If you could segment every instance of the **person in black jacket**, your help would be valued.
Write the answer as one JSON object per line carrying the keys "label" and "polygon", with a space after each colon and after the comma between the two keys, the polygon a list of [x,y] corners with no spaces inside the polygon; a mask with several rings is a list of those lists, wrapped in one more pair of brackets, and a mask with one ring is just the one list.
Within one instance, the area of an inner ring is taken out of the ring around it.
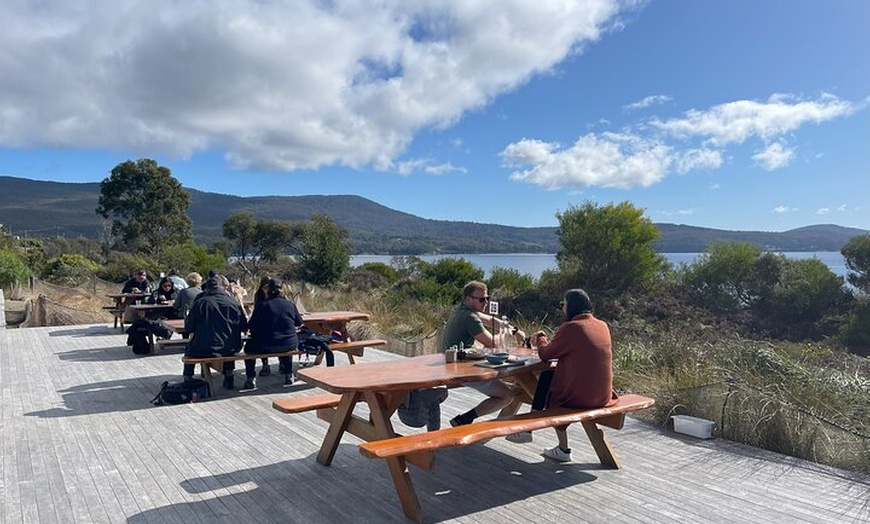
{"label": "person in black jacket", "polygon": [[[266,299],[258,302],[249,321],[250,337],[244,352],[255,354],[286,352],[298,348],[297,328],[303,324],[301,316],[293,302],[284,297],[282,280],[276,278],[272,278],[267,281]],[[246,374],[247,379],[243,389],[256,389],[255,359],[245,360]],[[291,362],[289,357],[278,357],[286,378],[284,383],[288,385],[293,383]]]}
{"label": "person in black jacket", "polygon": [[[206,357],[216,355],[232,355],[241,350],[241,334],[247,330],[247,320],[240,304],[226,292],[224,284],[218,276],[205,281],[205,289],[193,302],[185,320],[185,331],[191,335],[185,354],[192,357]],[[227,389],[233,389],[234,385],[233,373],[235,362],[224,362],[223,372],[224,376],[223,386]],[[186,380],[193,377],[195,367],[185,363],[183,373]]]}
{"label": "person in black jacket", "polygon": [[136,293],[147,294],[151,292],[150,283],[147,278],[147,274],[145,270],[140,270],[126,282],[122,289],[121,293]]}

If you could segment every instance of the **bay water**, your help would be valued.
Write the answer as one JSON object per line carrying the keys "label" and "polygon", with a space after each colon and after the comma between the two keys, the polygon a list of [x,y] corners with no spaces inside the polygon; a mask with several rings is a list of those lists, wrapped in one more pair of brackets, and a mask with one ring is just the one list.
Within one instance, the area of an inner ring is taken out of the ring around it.
{"label": "bay water", "polygon": [[[422,255],[418,257],[427,262],[433,262],[443,258],[462,258],[485,271],[486,277],[491,275],[492,268],[496,267],[514,269],[523,274],[530,274],[537,279],[546,269],[557,269],[555,254],[465,254],[443,255]],[[823,262],[838,276],[845,276],[847,272],[845,261],[841,253],[837,252],[783,252],[782,254],[790,258],[800,259],[807,258],[816,258]],[[703,253],[662,253],[673,266],[692,263]],[[393,257],[389,255],[357,255],[351,257],[351,265],[355,267],[368,262],[378,262],[389,264]]]}

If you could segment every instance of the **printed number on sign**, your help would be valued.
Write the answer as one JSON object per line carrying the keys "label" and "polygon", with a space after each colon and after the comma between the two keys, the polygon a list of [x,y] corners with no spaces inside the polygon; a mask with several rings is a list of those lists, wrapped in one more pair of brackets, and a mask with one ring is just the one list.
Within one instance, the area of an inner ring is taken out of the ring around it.
{"label": "printed number on sign", "polygon": [[489,309],[488,313],[491,315],[498,315],[499,310],[499,306],[497,301],[490,301],[489,304]]}

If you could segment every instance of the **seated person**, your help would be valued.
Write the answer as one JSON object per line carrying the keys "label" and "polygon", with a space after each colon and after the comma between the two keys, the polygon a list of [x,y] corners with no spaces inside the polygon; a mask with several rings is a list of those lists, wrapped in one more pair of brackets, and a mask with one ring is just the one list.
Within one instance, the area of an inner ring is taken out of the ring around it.
{"label": "seated person", "polygon": [[179,291],[176,295],[174,303],[175,308],[174,313],[176,318],[182,319],[186,317],[191,306],[194,300],[202,291],[200,287],[202,282],[202,278],[200,274],[195,271],[187,275],[186,280],[187,287]]}
{"label": "seated person", "polygon": [[163,277],[160,281],[157,288],[152,293],[148,300],[148,304],[167,304],[174,303],[177,293],[174,285],[172,281],[169,277]]}
{"label": "seated person", "polygon": [[[452,346],[461,344],[470,349],[476,340],[487,347],[494,347],[495,338],[486,328],[480,316],[489,298],[487,292],[486,284],[478,281],[470,281],[463,289],[463,301],[453,308],[444,329],[440,351],[444,351]],[[466,383],[465,385],[485,394],[489,397],[467,412],[459,415],[449,421],[452,426],[471,424],[477,417],[495,412],[509,405],[520,392],[499,380]],[[526,335],[518,329],[514,334],[520,341],[524,341]]]}
{"label": "seated person", "polygon": [[150,283],[148,280],[146,271],[143,269],[136,272],[136,274],[129,279],[124,285],[121,292],[126,293],[147,294],[151,292]]}
{"label": "seated person", "polygon": [[177,269],[171,269],[167,276],[170,278],[177,292],[188,287],[186,280],[179,275]]}
{"label": "seated person", "polygon": [[[566,320],[557,330],[551,342],[542,330],[534,334],[532,340],[542,360],[558,359],[558,365],[553,369],[545,371],[540,376],[532,407],[533,410],[561,407],[588,409],[612,405],[616,400],[612,387],[612,351],[610,330],[607,324],[593,316],[591,302],[586,292],[580,289],[573,289],[566,292],[561,304]],[[555,428],[559,446],[542,451],[544,456],[562,462],[571,461],[566,425]]]}
{"label": "seated person", "polygon": [[[255,354],[288,352],[297,348],[298,344],[297,328],[302,325],[302,319],[294,303],[283,296],[283,284],[281,280],[276,278],[272,278],[267,281],[266,298],[258,302],[249,321],[250,339],[245,346],[245,352]],[[243,388],[251,390],[256,388],[256,380],[255,359],[245,360],[246,374],[247,379]],[[278,357],[285,375],[285,385],[293,384],[292,368],[289,356]]]}
{"label": "seated person", "polygon": [[[205,289],[194,301],[185,320],[185,331],[190,334],[191,339],[184,354],[191,357],[206,357],[218,355],[232,355],[241,350],[241,335],[247,328],[247,319],[239,303],[228,294],[219,278],[209,278],[204,285]],[[224,389],[233,389],[234,385],[233,371],[235,367],[235,362],[224,362],[223,370],[224,378],[223,385]],[[192,379],[195,365],[185,363],[183,373],[185,380]]]}

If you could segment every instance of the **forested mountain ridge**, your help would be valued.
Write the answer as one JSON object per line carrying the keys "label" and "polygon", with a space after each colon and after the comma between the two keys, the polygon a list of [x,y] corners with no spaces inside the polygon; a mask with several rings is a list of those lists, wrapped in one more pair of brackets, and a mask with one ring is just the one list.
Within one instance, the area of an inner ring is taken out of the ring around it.
{"label": "forested mountain ridge", "polygon": [[[186,189],[190,197],[189,213],[197,242],[208,243],[220,237],[224,220],[230,213],[246,211],[261,219],[305,221],[314,213],[329,214],[337,224],[349,231],[355,252],[377,254],[557,252],[559,245],[555,227],[524,228],[500,225],[426,219],[388,208],[370,200],[354,195],[327,196],[323,195],[241,197]],[[68,183],[37,181],[23,178],[0,176],[0,222],[13,234],[42,237],[59,235],[96,237],[103,229],[103,219],[95,213],[100,193],[100,183]],[[832,225],[815,225],[783,232],[729,231],[674,224],[656,224],[662,235],[656,246],[660,252],[702,252],[710,241],[744,241],[754,243],[765,249],[779,251],[838,251],[851,237],[869,233],[864,230]]]}

